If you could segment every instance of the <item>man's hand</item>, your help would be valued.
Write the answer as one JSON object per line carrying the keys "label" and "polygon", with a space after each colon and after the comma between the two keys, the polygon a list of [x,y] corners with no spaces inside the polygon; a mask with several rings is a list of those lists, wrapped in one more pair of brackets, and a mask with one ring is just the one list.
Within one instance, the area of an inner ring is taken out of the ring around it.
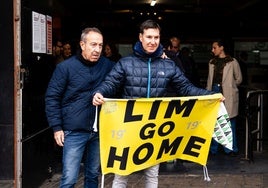
{"label": "man's hand", "polygon": [[64,145],[64,132],[62,130],[54,132],[54,138],[57,144],[57,145],[62,146]]}
{"label": "man's hand", "polygon": [[161,56],[162,60],[163,59],[169,58],[168,57],[165,53],[164,51],[163,54]]}
{"label": "man's hand", "polygon": [[100,93],[96,93],[93,98],[93,102],[92,100],[93,105],[97,106],[103,104],[104,103],[104,99],[102,95]]}

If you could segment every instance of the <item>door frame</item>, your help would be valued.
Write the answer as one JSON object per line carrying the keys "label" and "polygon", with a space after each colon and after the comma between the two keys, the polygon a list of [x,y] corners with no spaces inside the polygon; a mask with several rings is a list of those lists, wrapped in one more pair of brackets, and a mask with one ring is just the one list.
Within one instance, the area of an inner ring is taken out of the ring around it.
{"label": "door frame", "polygon": [[21,78],[23,74],[23,72],[21,69],[21,0],[13,0],[13,24],[14,46],[14,187],[17,188],[21,188],[22,186],[22,95],[23,79]]}

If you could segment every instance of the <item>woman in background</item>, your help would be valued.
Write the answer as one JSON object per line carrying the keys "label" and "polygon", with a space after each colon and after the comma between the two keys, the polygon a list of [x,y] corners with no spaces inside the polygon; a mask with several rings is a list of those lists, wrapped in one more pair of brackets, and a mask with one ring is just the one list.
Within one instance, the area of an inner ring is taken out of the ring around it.
{"label": "woman in background", "polygon": [[[234,155],[238,153],[238,149],[236,137],[236,118],[238,114],[239,102],[239,93],[238,86],[242,81],[242,75],[238,61],[230,55],[230,46],[224,39],[219,39],[212,42],[212,52],[214,56],[209,62],[209,67],[207,83],[207,88],[205,89],[211,90],[217,92],[221,92],[225,97],[224,103],[230,119],[231,126],[233,137],[233,151],[226,148],[224,148],[224,153]],[[218,144],[213,138],[210,149],[210,153],[214,155],[218,152]]]}

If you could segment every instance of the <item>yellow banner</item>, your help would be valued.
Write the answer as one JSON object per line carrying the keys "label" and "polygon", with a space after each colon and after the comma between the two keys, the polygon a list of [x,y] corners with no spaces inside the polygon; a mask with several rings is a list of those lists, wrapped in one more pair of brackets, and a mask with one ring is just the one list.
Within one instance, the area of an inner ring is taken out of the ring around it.
{"label": "yellow banner", "polygon": [[202,165],[206,165],[209,149],[214,128],[219,110],[221,94],[216,94],[212,95],[188,97],[164,98],[132,99],[107,99],[101,108],[99,118],[100,145],[101,155],[101,166],[103,174],[114,173],[121,175],[127,175],[132,173],[166,161],[178,158],[198,163]]}

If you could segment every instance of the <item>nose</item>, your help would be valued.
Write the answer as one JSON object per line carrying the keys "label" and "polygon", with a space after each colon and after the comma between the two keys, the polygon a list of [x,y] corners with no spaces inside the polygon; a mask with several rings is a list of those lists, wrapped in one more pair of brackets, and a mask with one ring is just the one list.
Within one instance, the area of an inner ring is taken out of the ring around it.
{"label": "nose", "polygon": [[100,45],[96,45],[96,47],[94,49],[95,51],[100,52],[102,51],[102,46]]}
{"label": "nose", "polygon": [[156,39],[154,38],[153,37],[151,42],[154,44],[156,43]]}

